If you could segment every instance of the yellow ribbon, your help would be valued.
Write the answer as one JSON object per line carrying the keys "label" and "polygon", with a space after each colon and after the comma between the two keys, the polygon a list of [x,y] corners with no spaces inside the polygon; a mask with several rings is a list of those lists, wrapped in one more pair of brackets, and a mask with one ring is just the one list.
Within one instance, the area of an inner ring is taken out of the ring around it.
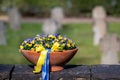
{"label": "yellow ribbon", "polygon": [[47,53],[47,49],[46,51],[45,48],[41,45],[35,45],[37,46],[36,49],[37,52],[41,52],[41,53],[37,62],[36,67],[35,65],[35,70],[33,72],[35,73],[39,73],[42,69],[42,65],[43,67],[46,57]]}
{"label": "yellow ribbon", "polygon": [[51,49],[54,53],[54,51],[58,51],[59,49],[60,44],[57,42],[55,42],[52,47]]}
{"label": "yellow ribbon", "polygon": [[43,50],[42,52],[41,50],[41,54],[37,62],[37,66],[36,64],[35,69],[33,72],[35,73],[39,73],[42,69],[42,65],[44,64],[47,53],[47,50]]}
{"label": "yellow ribbon", "polygon": [[[43,67],[47,54],[48,50],[44,50],[46,49],[41,45],[37,45],[36,50],[37,52],[41,52],[41,53],[37,62],[36,67],[35,65],[35,70],[33,72],[35,73],[39,73],[42,69],[42,65]],[[51,49],[52,51],[56,51],[60,49],[59,48],[60,44],[58,42],[54,43],[54,44]]]}
{"label": "yellow ribbon", "polygon": [[35,47],[36,45],[36,52],[41,52],[45,50],[45,48],[41,45],[36,44]]}

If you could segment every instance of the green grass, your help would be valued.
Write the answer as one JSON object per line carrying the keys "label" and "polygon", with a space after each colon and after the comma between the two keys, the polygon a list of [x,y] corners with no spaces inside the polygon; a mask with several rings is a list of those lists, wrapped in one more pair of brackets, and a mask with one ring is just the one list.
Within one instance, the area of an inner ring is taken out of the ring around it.
{"label": "green grass", "polygon": [[[100,52],[99,46],[93,46],[93,39],[92,24],[86,23],[80,23],[76,24],[65,24],[62,29],[57,32],[59,32],[63,35],[65,35],[70,38],[74,40],[75,41],[77,46],[79,49],[79,50],[73,58],[68,64],[99,64],[100,62],[101,50]],[[3,64],[30,64],[22,55],[19,51],[19,46],[23,40],[29,37],[30,38],[34,37],[36,34],[40,34],[42,33],[41,28],[41,24],[27,23],[23,23],[21,29],[22,30],[16,31],[11,30],[9,26],[7,26],[6,36],[7,40],[7,45],[5,46],[0,45],[0,63]],[[120,23],[110,23],[109,26],[109,33],[116,33],[120,38]],[[120,55],[119,58],[120,60]]]}

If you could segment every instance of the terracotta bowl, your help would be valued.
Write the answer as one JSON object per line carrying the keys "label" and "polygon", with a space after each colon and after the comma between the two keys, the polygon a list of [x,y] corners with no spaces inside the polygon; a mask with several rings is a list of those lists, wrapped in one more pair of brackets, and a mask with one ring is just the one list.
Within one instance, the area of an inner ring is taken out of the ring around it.
{"label": "terracotta bowl", "polygon": [[[59,71],[65,68],[63,67],[75,54],[78,50],[77,48],[75,49],[62,51],[60,52],[51,52],[50,55],[50,63],[51,71]],[[33,64],[36,65],[37,62],[40,55],[41,54],[33,51],[27,50],[21,50],[22,53],[27,60]]]}

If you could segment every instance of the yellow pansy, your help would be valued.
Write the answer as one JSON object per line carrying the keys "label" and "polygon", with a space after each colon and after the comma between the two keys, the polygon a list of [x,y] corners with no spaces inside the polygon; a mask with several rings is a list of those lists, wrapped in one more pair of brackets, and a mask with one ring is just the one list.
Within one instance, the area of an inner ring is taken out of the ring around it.
{"label": "yellow pansy", "polygon": [[24,42],[22,42],[22,45],[26,43]]}
{"label": "yellow pansy", "polygon": [[67,40],[67,38],[64,38],[64,40]]}
{"label": "yellow pansy", "polygon": [[50,48],[52,52],[53,51],[58,51],[62,50],[75,48],[75,43],[70,39],[64,36],[59,35],[61,34],[49,35],[42,35],[40,34],[39,36],[39,34],[34,37],[36,38],[30,39],[29,38],[25,40],[22,42],[22,46],[20,46],[20,49],[31,50],[32,51],[41,52],[41,51],[46,49],[44,48]]}
{"label": "yellow pansy", "polygon": [[31,48],[31,51],[35,51],[35,49],[33,48]]}
{"label": "yellow pansy", "polygon": [[68,43],[72,43],[72,40],[68,40]]}
{"label": "yellow pansy", "polygon": [[59,36],[58,38],[59,40],[62,39],[62,36]]}
{"label": "yellow pansy", "polygon": [[73,48],[75,45],[74,43],[71,44]]}
{"label": "yellow pansy", "polygon": [[33,46],[31,45],[33,44],[28,44],[29,47]]}
{"label": "yellow pansy", "polygon": [[38,40],[42,40],[42,38],[38,38]]}
{"label": "yellow pansy", "polygon": [[24,45],[23,47],[21,44],[20,49],[24,49]]}
{"label": "yellow pansy", "polygon": [[35,47],[40,45],[37,44],[34,45]]}
{"label": "yellow pansy", "polygon": [[50,45],[48,43],[44,45],[48,46],[46,47],[50,47]]}
{"label": "yellow pansy", "polygon": [[38,37],[39,35],[40,34],[35,35]]}
{"label": "yellow pansy", "polygon": [[66,46],[64,45],[66,44],[62,44],[62,47]]}
{"label": "yellow pansy", "polygon": [[59,41],[62,42],[64,42],[64,40]]}
{"label": "yellow pansy", "polygon": [[27,43],[27,41],[24,41],[24,43]]}
{"label": "yellow pansy", "polygon": [[55,36],[51,35],[50,35],[47,37],[56,38]]}
{"label": "yellow pansy", "polygon": [[31,43],[34,44],[35,42],[33,39]]}
{"label": "yellow pansy", "polygon": [[68,42],[67,46],[70,47],[70,44]]}

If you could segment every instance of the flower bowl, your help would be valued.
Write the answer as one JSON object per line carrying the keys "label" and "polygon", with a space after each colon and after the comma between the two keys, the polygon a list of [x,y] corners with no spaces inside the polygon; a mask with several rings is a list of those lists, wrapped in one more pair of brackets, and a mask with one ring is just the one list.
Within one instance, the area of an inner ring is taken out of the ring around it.
{"label": "flower bowl", "polygon": [[[57,52],[51,52],[50,55],[50,70],[53,71],[59,71],[64,69],[64,65],[73,57],[78,50],[76,47],[75,49],[69,50],[57,51],[59,52],[55,51]],[[27,60],[33,64],[36,65],[37,62],[40,55],[40,51],[39,54],[37,52],[28,50],[21,50],[22,53]]]}
{"label": "flower bowl", "polygon": [[[40,34],[36,35],[33,39],[27,38],[29,39],[24,40],[20,46],[20,50],[27,60],[31,62],[32,64],[36,65],[35,68],[36,72],[39,67],[39,65],[43,66],[44,62],[46,59],[47,61],[47,57],[45,60],[45,56],[45,55],[43,56],[43,52],[45,51],[46,53],[47,49],[49,51],[50,49],[50,58],[49,56],[48,61],[48,63],[50,59],[50,66],[51,71],[58,71],[64,69],[63,66],[74,56],[78,49],[77,48],[74,41],[69,38],[65,37],[67,36],[63,36],[60,34],[51,34],[53,35],[49,34],[50,35],[44,34]],[[49,54],[44,53],[44,54],[48,55]]]}

